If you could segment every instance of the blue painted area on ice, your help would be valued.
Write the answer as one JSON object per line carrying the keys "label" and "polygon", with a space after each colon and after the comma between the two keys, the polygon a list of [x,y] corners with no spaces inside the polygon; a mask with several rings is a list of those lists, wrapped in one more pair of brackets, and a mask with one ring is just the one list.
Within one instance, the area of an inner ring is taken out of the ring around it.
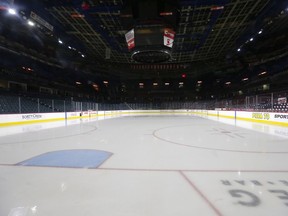
{"label": "blue painted area on ice", "polygon": [[50,152],[40,155],[19,163],[15,165],[26,166],[38,166],[57,167],[80,168],[96,168],[101,165],[104,161],[108,159],[112,154],[111,152],[102,151],[98,150],[60,150],[62,151],[58,151]]}

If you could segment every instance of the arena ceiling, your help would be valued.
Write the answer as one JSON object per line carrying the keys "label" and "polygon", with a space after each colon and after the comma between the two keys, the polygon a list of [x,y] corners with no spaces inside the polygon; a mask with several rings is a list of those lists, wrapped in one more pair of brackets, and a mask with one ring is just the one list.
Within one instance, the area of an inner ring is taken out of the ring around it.
{"label": "arena ceiling", "polygon": [[[251,23],[263,10],[269,2],[269,0],[237,0],[199,1],[195,0],[189,1],[180,1],[180,19],[174,43],[173,60],[176,63],[184,63],[194,61],[203,61],[226,55],[230,51],[236,48],[235,43]],[[125,63],[130,63],[131,59],[127,47],[124,34],[131,29],[127,29],[121,24],[120,15],[121,5],[123,4],[122,0],[95,1],[87,1],[90,5],[89,9],[84,10],[81,6],[83,1],[58,1],[55,5],[50,0],[48,10],[65,28],[66,33],[74,36],[84,43],[88,53],[93,56],[104,59],[107,48],[111,50],[110,62]]]}
{"label": "arena ceiling", "polygon": [[[30,17],[32,11],[44,20],[45,34],[51,37],[57,37],[68,52],[75,47],[81,58],[73,59],[74,65],[85,72],[101,76],[112,77],[124,79],[146,79],[158,77],[173,78],[179,78],[184,72],[187,77],[195,77],[207,74],[215,73],[221,76],[237,72],[250,65],[256,65],[266,61],[270,61],[285,56],[288,51],[287,45],[288,25],[288,1],[266,0],[179,0],[179,21],[177,25],[175,39],[173,47],[172,58],[169,62],[158,64],[140,64],[131,60],[131,55],[128,50],[125,35],[129,30],[121,21],[121,10],[123,6],[123,0],[55,0],[33,1],[19,1],[15,0],[14,5],[20,4],[23,15]],[[60,64],[68,55],[63,55],[56,60],[42,59],[53,64]],[[52,32],[46,29],[53,27]]]}
{"label": "arena ceiling", "polygon": [[[179,76],[179,71],[184,71],[192,76],[211,71],[223,71],[231,69],[237,70],[247,64],[254,63],[269,58],[274,57],[276,51],[283,53],[284,50],[279,51],[277,47],[271,47],[271,43],[286,43],[286,49],[284,52],[287,52],[287,40],[280,38],[287,33],[288,19],[285,13],[282,17],[278,17],[286,7],[284,1],[281,3],[271,0],[218,0],[214,1],[208,0],[181,0],[179,9],[180,15],[176,31],[176,35],[173,47],[172,60],[164,64],[156,65],[142,65],[131,61],[131,55],[128,51],[125,39],[125,35],[129,30],[121,21],[121,9],[123,5],[123,0],[111,0],[103,1],[99,0],[81,1],[73,0],[71,1],[47,1],[46,7],[51,15],[60,23],[64,31],[78,40],[85,48],[87,55],[104,64],[114,73],[128,77],[141,76],[155,76],[155,72],[168,76]],[[277,38],[263,41],[264,34],[268,35],[268,31],[270,36],[277,33]],[[242,51],[246,50],[245,56],[240,59],[238,49]],[[115,71],[112,65],[116,64],[119,70]],[[87,3],[90,7],[85,9],[83,3]]]}

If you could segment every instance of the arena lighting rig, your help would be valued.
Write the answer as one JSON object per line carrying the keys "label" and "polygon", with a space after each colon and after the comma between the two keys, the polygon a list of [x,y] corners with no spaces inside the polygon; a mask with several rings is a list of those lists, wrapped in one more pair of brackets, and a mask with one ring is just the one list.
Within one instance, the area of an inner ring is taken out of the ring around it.
{"label": "arena lighting rig", "polygon": [[121,12],[121,17],[123,25],[130,29],[125,35],[126,42],[133,61],[143,63],[158,63],[170,61],[176,29],[179,17],[179,1],[175,0],[126,0],[122,11]]}

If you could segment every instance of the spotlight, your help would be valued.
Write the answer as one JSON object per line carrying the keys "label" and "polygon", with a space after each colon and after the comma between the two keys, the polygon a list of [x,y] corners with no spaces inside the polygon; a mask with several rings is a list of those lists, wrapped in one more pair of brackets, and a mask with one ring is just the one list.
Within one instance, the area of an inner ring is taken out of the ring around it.
{"label": "spotlight", "polygon": [[30,20],[27,21],[29,22],[27,22],[29,26],[35,26],[35,23]]}
{"label": "spotlight", "polygon": [[267,74],[267,73],[268,72],[264,71],[258,74],[259,76]]}
{"label": "spotlight", "polygon": [[17,10],[10,8],[8,9],[8,13],[12,15],[16,15],[16,11]]}

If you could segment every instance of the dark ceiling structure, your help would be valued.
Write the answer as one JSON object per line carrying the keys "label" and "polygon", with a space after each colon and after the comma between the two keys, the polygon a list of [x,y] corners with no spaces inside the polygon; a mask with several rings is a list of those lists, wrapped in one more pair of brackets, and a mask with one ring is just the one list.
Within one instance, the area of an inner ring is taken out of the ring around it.
{"label": "dark ceiling structure", "polygon": [[[24,1],[16,0],[12,3],[18,11],[22,21],[12,21],[18,23],[14,30],[4,31],[5,24],[0,28],[2,32],[1,45],[2,49],[10,50],[10,56],[14,52],[21,52],[28,59],[32,59],[53,68],[73,68],[79,75],[74,77],[90,80],[94,79],[135,80],[163,80],[184,78],[194,80],[212,79],[224,82],[243,79],[262,70],[269,70],[271,64],[280,66],[270,70],[280,71],[287,66],[288,46],[288,1],[266,0],[181,0],[177,1],[178,9],[177,25],[175,29],[175,36],[170,61],[158,63],[143,63],[135,62],[131,57],[125,38],[125,34],[130,31],[132,27],[123,22],[123,9],[130,3],[136,1],[114,0],[62,0]],[[25,27],[22,20],[35,22],[37,27],[33,30],[29,27]],[[149,22],[141,25],[148,25],[157,28],[158,23]],[[9,37],[17,31],[18,38]],[[22,37],[19,42],[20,33],[28,38]],[[149,0],[140,0],[149,4]],[[29,38],[33,36],[33,44]],[[137,19],[132,24],[137,25]],[[164,0],[159,0],[161,4]],[[12,0],[1,1],[8,2]],[[250,71],[250,75],[246,74]]]}
{"label": "dark ceiling structure", "polygon": [[[126,74],[129,76],[140,73],[144,76],[151,76],[155,70],[164,72],[168,76],[178,69],[187,69],[186,71],[192,75],[212,70],[225,69],[225,67],[238,67],[233,63],[229,66],[229,62],[243,42],[255,36],[262,30],[264,34],[273,35],[276,31],[287,35],[287,25],[288,27],[287,15],[273,24],[273,27],[269,27],[272,17],[285,9],[285,4],[269,0],[205,0],[201,1],[197,0],[183,0],[179,2],[180,6],[180,15],[173,47],[172,60],[166,64],[160,65],[139,65],[131,61],[131,55],[128,51],[125,39],[125,34],[131,29],[126,29],[121,22],[121,9],[123,5],[123,0],[91,1],[75,1],[48,1],[46,7],[49,12],[61,25],[66,33],[76,38],[83,43],[87,54],[91,57],[107,64],[115,63],[119,65],[126,64],[123,69],[127,71],[126,63],[130,65],[130,70],[134,73]],[[246,63],[252,63],[263,58],[268,58],[274,55],[274,53],[269,53],[270,56],[261,53],[261,48],[254,49],[254,52],[247,47],[251,54],[245,59],[241,59]],[[84,8],[83,2],[87,3],[90,7]],[[114,75],[119,75],[114,72]]]}
{"label": "dark ceiling structure", "polygon": [[[235,43],[251,23],[263,10],[269,4],[269,0],[225,0],[211,1],[207,0],[201,1],[189,1],[180,1],[180,18],[174,43],[173,58],[173,63],[185,63],[195,61],[204,61],[225,56],[228,52],[236,48]],[[58,1],[54,6],[53,1],[49,1],[50,6],[48,8],[49,12],[65,27],[65,32],[77,38],[84,43],[88,53],[100,59],[105,57],[106,48],[111,49],[111,56],[108,62],[127,63],[131,63],[131,59],[127,47],[124,34],[131,29],[125,29],[121,23],[120,16],[121,7],[123,3],[121,0],[110,1],[87,1],[91,7],[85,10],[81,7],[82,1]],[[259,25],[255,30],[260,30],[261,26]]]}

